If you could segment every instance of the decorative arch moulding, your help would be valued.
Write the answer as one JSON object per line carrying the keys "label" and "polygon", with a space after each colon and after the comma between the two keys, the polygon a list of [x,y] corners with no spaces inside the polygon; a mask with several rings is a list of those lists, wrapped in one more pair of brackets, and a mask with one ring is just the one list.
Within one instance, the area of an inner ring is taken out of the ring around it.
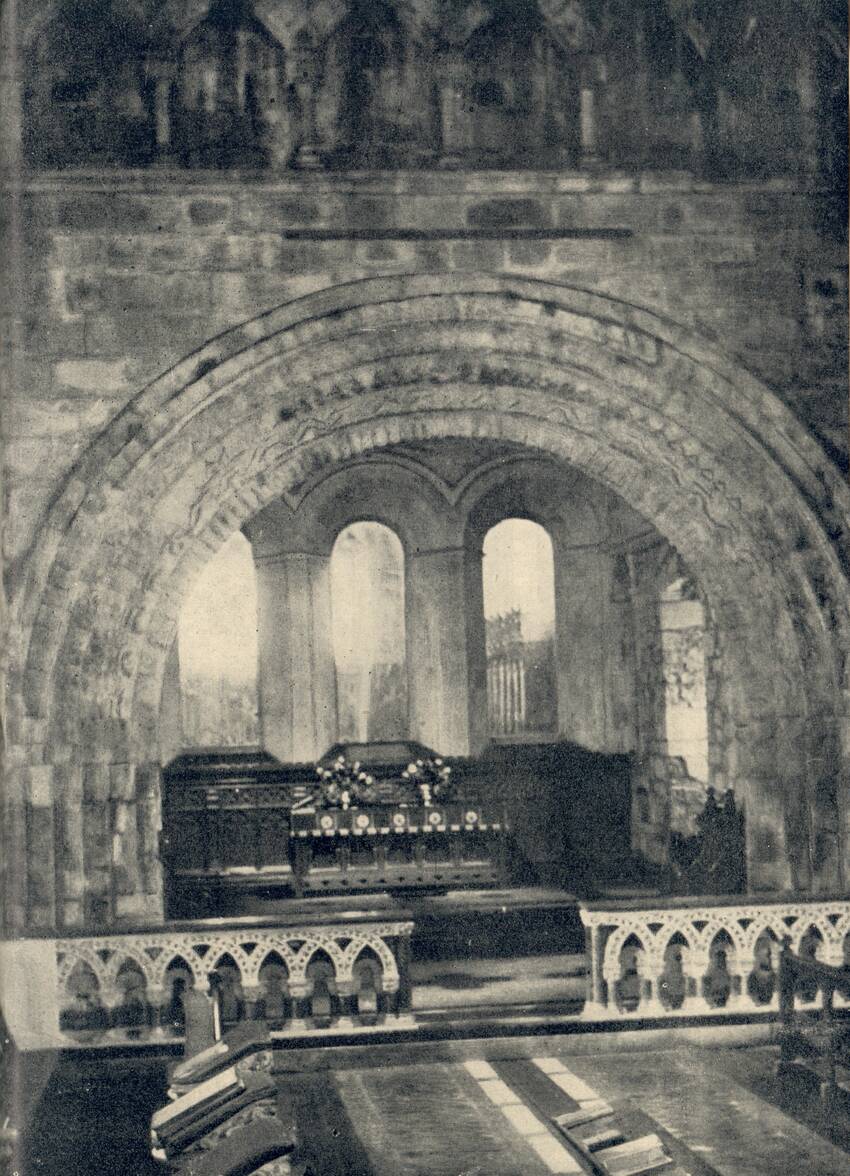
{"label": "decorative arch moulding", "polygon": [[[680,552],[704,590],[722,672],[718,700],[729,735],[721,771],[754,803],[747,816],[754,848],[769,838],[779,848],[761,883],[781,890],[805,863],[793,861],[781,819],[767,826],[777,788],[793,807],[797,793],[818,783],[817,749],[834,750],[839,765],[850,652],[847,579],[850,491],[814,441],[768,388],[715,346],[669,319],[620,301],[564,285],[484,273],[383,277],[331,287],[268,312],[210,341],[139,393],[82,456],[54,504],[19,577],[12,607],[13,640],[9,658],[10,715],[43,731],[34,770],[46,802],[57,801],[66,763],[150,764],[166,660],[183,596],[192,577],[226,538],[270,504],[329,469],[393,445],[447,437],[504,440],[577,470],[624,498]],[[156,783],[145,803],[157,802]]]}

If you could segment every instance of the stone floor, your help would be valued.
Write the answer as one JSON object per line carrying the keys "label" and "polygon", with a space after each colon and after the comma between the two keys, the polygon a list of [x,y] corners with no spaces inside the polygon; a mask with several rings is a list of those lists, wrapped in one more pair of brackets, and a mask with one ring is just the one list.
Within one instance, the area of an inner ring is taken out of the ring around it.
{"label": "stone floor", "polygon": [[[280,1096],[291,1101],[315,1169],[322,1176],[545,1176],[549,1173],[586,1171],[552,1126],[552,1116],[572,1108],[590,1092],[610,1102],[629,1136],[657,1133],[676,1166],[670,1172],[695,1176],[845,1176],[850,1170],[850,1122],[825,1122],[815,1102],[784,1102],[772,1075],[776,1052],[770,1047],[730,1048],[621,1049],[611,1042],[565,1035],[435,1044],[426,1049],[406,1045],[280,1052]],[[32,1083],[28,1094],[38,1104],[18,1176],[141,1176],[164,1171],[148,1158],[146,1137],[150,1111],[164,1098],[164,1066],[160,1060],[77,1060],[65,1059]]]}

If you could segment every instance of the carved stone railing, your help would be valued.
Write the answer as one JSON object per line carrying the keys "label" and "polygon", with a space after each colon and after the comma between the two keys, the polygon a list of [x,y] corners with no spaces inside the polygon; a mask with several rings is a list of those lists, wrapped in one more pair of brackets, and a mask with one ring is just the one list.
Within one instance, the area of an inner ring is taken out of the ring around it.
{"label": "carved stone railing", "polygon": [[[839,967],[850,959],[850,900],[758,899],[731,902],[720,898],[669,900],[663,905],[636,902],[586,903],[580,909],[586,932],[589,964],[588,993],[583,1019],[645,1019],[775,1013],[779,1010],[779,955],[784,938],[789,937],[793,950],[802,957]],[[814,1007],[816,995],[801,991],[798,1008]],[[836,1005],[849,1003],[836,993]]]}
{"label": "carved stone railing", "polygon": [[410,1024],[409,944],[412,922],[389,921],[279,928],[266,926],[212,926],[187,930],[167,928],[87,938],[21,940],[2,944],[4,1004],[14,1039],[23,1048],[89,1047],[163,1044],[182,1041],[191,1002],[214,991],[223,1029],[241,1020],[263,1019],[272,1031],[288,1037],[319,1032],[342,1033],[375,1026],[402,1027]]}
{"label": "carved stone railing", "polygon": [[[29,939],[4,942],[0,951],[0,1000],[14,1044],[22,1050],[170,1045],[183,1042],[193,1018],[216,1005],[222,1031],[240,1021],[261,1020],[279,1040],[317,1034],[351,1034],[413,1027],[410,966],[411,922],[371,918],[284,927],[263,923],[177,925],[103,936]],[[779,1010],[779,954],[786,937],[797,957],[836,968],[850,963],[850,899],[750,898],[743,902],[720,898],[582,903],[579,908],[586,934],[588,986],[584,1009],[573,1014],[576,1021],[648,1021],[762,1016],[774,1020]],[[803,976],[796,994],[796,1007],[804,1012],[816,1009],[818,992]],[[833,997],[836,1010],[850,1008],[850,999],[836,988]]]}

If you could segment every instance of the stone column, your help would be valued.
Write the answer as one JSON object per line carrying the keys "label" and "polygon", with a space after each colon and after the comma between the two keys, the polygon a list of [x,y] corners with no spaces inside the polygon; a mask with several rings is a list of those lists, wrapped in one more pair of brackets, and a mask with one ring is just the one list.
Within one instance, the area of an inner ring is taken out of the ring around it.
{"label": "stone column", "polygon": [[459,52],[450,50],[444,56],[439,90],[440,94],[441,127],[442,149],[438,166],[447,169],[455,169],[461,166],[464,153],[468,147],[468,118],[464,94],[465,72],[464,65]]}
{"label": "stone column", "polygon": [[298,168],[304,170],[315,170],[321,167],[320,151],[321,147],[317,116],[317,93],[319,85],[319,71],[316,50],[309,35],[303,32],[296,40],[290,60],[291,75],[301,112],[300,142],[295,161]]}
{"label": "stone column", "polygon": [[166,660],[163,678],[158,729],[160,761],[164,766],[181,753],[183,741],[182,726],[179,651],[178,642],[176,637]]}
{"label": "stone column", "polygon": [[284,762],[316,761],[336,739],[336,681],[332,646],[329,553],[322,552],[284,551],[274,554],[256,555],[259,644],[259,708],[263,747]]}
{"label": "stone column", "polygon": [[[469,670],[465,600],[465,551],[460,548],[409,554],[406,566],[406,599],[411,737],[446,755],[467,755],[471,749]],[[484,699],[484,722],[486,718],[486,666],[485,662]]]}
{"label": "stone column", "polygon": [[799,102],[800,130],[800,162],[803,171],[809,175],[816,175],[818,168],[818,144],[819,130],[817,82],[817,66],[815,50],[812,46],[804,42],[800,46],[795,72],[795,87]]}
{"label": "stone column", "polygon": [[564,737],[594,751],[620,750],[614,742],[610,728],[606,667],[611,636],[608,618],[613,566],[612,556],[600,549],[581,547],[564,547],[555,539],[556,649],[559,733]]}
{"label": "stone column", "polygon": [[581,83],[580,98],[580,131],[581,159],[583,166],[598,162],[599,157],[598,142],[598,126],[597,93],[593,78],[587,69]]}
{"label": "stone column", "polygon": [[666,707],[661,627],[660,572],[669,549],[663,546],[634,552],[628,556],[630,576],[634,643],[634,711],[636,760],[634,786],[645,791],[646,812],[642,813],[637,805],[633,804],[632,834],[634,847],[650,860],[662,863],[667,861],[669,848],[670,797],[667,771],[658,772],[659,757],[666,757]]}
{"label": "stone column", "polygon": [[173,152],[171,113],[171,96],[175,75],[175,67],[173,62],[162,59],[155,59],[148,62],[148,69],[153,79],[153,118],[157,161],[164,164],[170,160]]}

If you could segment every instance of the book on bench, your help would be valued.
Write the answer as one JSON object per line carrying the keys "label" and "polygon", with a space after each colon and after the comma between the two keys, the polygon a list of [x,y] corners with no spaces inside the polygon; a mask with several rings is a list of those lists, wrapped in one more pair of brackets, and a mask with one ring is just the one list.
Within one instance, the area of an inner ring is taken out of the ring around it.
{"label": "book on bench", "polygon": [[239,1176],[256,1171],[261,1165],[292,1153],[296,1144],[293,1135],[275,1118],[266,1118],[237,1129],[212,1149],[190,1159],[184,1170],[184,1176]]}
{"label": "book on bench", "polygon": [[601,1098],[593,1099],[581,1104],[576,1110],[556,1116],[554,1122],[565,1133],[575,1128],[602,1118],[610,1116],[614,1113],[610,1104]]}
{"label": "book on bench", "polygon": [[667,1154],[659,1137],[654,1133],[615,1146],[607,1147],[594,1153],[593,1159],[609,1176],[642,1176],[673,1165],[672,1158]]}
{"label": "book on bench", "polygon": [[250,1072],[240,1075],[233,1066],[212,1076],[154,1113],[151,1122],[151,1146],[156,1151],[164,1151],[168,1158],[211,1131],[243,1108],[262,1099],[274,1099],[277,1094],[276,1084],[268,1074],[261,1072]]}
{"label": "book on bench", "polygon": [[268,1029],[263,1022],[240,1022],[227,1032],[221,1039],[198,1053],[175,1064],[170,1073],[169,1098],[177,1098],[198,1083],[205,1081],[223,1069],[230,1067],[237,1060],[268,1047],[270,1040]]}

